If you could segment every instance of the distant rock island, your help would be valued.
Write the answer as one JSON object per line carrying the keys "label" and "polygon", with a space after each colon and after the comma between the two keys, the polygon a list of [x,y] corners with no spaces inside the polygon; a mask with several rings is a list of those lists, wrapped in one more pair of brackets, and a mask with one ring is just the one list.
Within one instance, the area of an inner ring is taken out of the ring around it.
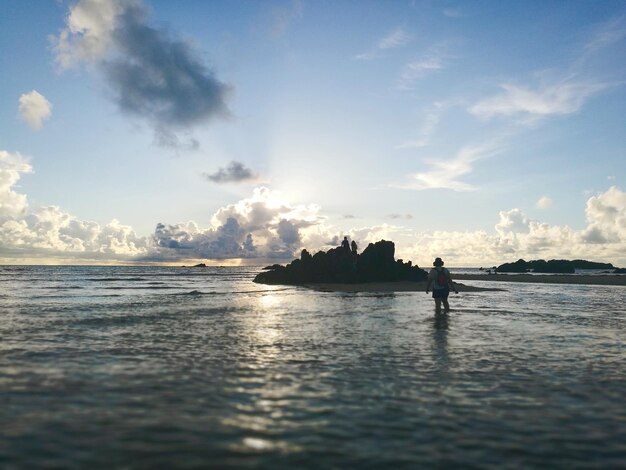
{"label": "distant rock island", "polygon": [[405,263],[401,259],[395,260],[395,244],[390,241],[381,240],[375,243],[370,243],[361,254],[356,254],[348,248],[342,246],[326,251],[319,251],[313,256],[306,250],[302,250],[300,258],[294,260],[285,266],[277,264],[267,267],[254,278],[254,282],[266,284],[277,284],[296,285],[326,283],[345,283],[349,284],[375,282],[416,281],[426,281],[427,273],[416,265],[412,265],[410,261]]}
{"label": "distant rock island", "polygon": [[610,263],[601,263],[582,260],[548,260],[550,261],[540,260],[527,261],[520,259],[513,263],[506,263],[501,265],[496,268],[496,272],[501,273],[523,273],[528,272],[543,273],[566,274],[574,273],[576,269],[603,269],[612,270],[616,268]]}

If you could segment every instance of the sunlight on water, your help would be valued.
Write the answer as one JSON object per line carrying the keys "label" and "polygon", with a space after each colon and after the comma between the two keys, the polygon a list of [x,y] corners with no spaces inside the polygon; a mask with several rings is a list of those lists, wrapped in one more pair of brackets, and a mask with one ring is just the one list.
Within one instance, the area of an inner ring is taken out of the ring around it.
{"label": "sunlight on water", "polygon": [[[619,467],[623,462],[626,441],[625,288],[502,283],[503,291],[470,293],[451,296],[452,314],[435,316],[432,299],[423,293],[336,293],[251,283],[254,268],[177,268],[1,267],[0,272],[0,396],[2,400],[0,462],[5,467],[123,466],[131,462],[141,467],[164,466],[410,467],[465,466],[469,463],[484,468],[521,467]],[[475,285],[490,285],[488,281],[471,281]]]}

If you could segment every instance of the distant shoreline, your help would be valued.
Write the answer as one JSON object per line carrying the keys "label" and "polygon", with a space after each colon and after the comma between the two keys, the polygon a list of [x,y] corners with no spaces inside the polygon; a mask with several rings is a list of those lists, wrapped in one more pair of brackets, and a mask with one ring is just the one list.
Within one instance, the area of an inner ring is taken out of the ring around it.
{"label": "distant shoreline", "polygon": [[537,283],[544,284],[565,284],[588,285],[607,285],[626,286],[626,275],[613,275],[609,274],[595,275],[546,274],[490,274],[452,274],[454,280],[475,280],[484,281],[507,282]]}

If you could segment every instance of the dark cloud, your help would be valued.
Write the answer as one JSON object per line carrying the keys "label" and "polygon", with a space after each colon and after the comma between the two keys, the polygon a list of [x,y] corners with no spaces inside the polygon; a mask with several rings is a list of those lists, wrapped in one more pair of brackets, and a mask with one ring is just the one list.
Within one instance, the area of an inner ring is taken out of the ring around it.
{"label": "dark cloud", "polygon": [[303,237],[302,230],[320,223],[313,207],[299,206],[295,207],[285,204],[276,204],[276,194],[265,188],[256,188],[252,197],[224,207],[217,211],[213,218],[212,227],[202,230],[194,223],[172,225],[158,224],[154,233],[152,245],[157,249],[150,255],[152,260],[172,260],[184,258],[230,259],[235,258],[267,258],[280,259],[293,258],[303,247]]}
{"label": "dark cloud", "polygon": [[290,245],[296,245],[301,242],[299,230],[297,225],[290,221],[283,219],[278,223],[277,232],[280,238],[285,244]]}
{"label": "dark cloud", "polygon": [[180,133],[185,134],[196,126],[205,124],[218,117],[225,117],[230,115],[226,102],[232,88],[218,79],[189,43],[172,38],[165,30],[155,28],[149,25],[147,8],[139,1],[121,0],[109,8],[105,2],[92,2],[81,0],[71,9],[67,27],[54,42],[58,60],[65,68],[81,61],[92,61],[103,71],[110,94],[122,111],[146,120],[154,130],[156,144],[179,148],[194,148],[197,144],[196,140],[182,141]]}
{"label": "dark cloud", "polygon": [[111,60],[103,61],[104,71],[116,101],[122,110],[147,119],[154,124],[157,135],[161,133],[186,128],[207,122],[216,117],[229,115],[225,100],[231,88],[217,79],[212,71],[205,66],[192,48],[186,43],[172,39],[165,33],[146,24],[146,16],[143,8],[136,6],[129,6],[120,18],[118,26],[113,33],[113,38],[121,54]]}
{"label": "dark cloud", "polygon": [[226,259],[235,258],[248,258],[253,257],[256,250],[251,233],[246,233],[236,218],[229,217],[224,224],[214,229],[199,230],[196,225],[166,225],[161,223],[157,224],[153,238],[154,244],[158,249],[159,254],[154,256],[167,259],[188,258]]}
{"label": "dark cloud", "polygon": [[340,239],[339,235],[334,235],[333,238],[324,242],[324,245],[331,246],[336,246],[340,244]]}
{"label": "dark cloud", "polygon": [[393,219],[395,220],[400,219],[404,219],[409,220],[413,218],[414,217],[410,214],[390,214],[387,216],[389,219]]}
{"label": "dark cloud", "polygon": [[257,180],[257,176],[251,169],[247,168],[240,162],[233,161],[225,168],[219,168],[218,171],[212,174],[203,173],[203,176],[208,180],[217,183],[232,183]]}

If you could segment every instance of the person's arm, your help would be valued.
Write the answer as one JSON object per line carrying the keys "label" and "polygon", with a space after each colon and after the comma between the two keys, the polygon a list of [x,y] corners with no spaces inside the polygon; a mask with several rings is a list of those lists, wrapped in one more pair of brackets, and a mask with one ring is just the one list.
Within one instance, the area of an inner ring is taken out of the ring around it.
{"label": "person's arm", "polygon": [[448,270],[448,282],[450,286],[457,295],[458,293],[458,291],[455,284],[452,279],[450,272]]}
{"label": "person's arm", "polygon": [[431,286],[433,282],[433,280],[429,278],[431,277],[429,276],[426,287],[426,292],[428,295]]}

